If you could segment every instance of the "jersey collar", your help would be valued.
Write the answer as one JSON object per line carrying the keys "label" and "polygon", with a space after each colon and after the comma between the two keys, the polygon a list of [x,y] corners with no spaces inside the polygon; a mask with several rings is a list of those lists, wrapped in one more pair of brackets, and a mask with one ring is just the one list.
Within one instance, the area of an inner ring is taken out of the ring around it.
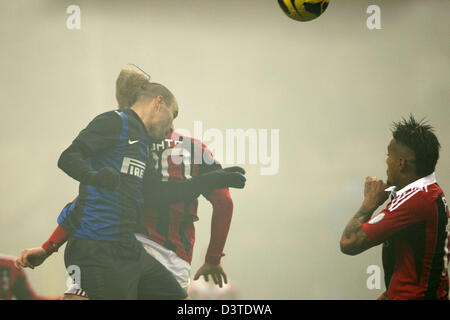
{"label": "jersey collar", "polygon": [[433,171],[433,173],[427,176],[421,178],[409,184],[400,190],[395,192],[396,188],[395,186],[388,187],[385,191],[389,191],[393,192],[395,198],[401,195],[407,191],[415,188],[418,189],[423,189],[427,192],[427,187],[432,184],[436,183],[435,173]]}

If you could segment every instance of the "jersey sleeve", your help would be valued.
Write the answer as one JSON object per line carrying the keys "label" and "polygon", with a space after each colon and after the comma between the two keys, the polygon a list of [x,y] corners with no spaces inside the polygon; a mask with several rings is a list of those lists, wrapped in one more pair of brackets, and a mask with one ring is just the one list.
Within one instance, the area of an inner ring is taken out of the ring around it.
{"label": "jersey sleeve", "polygon": [[222,168],[221,164],[215,159],[212,153],[206,145],[202,143],[201,146],[202,157],[202,161],[199,168],[199,174],[203,174],[209,172],[220,169]]}
{"label": "jersey sleeve", "polygon": [[211,203],[213,207],[213,211],[211,221],[211,229],[210,240],[205,259],[206,263],[218,265],[220,263],[221,257],[225,255],[223,251],[226,241],[231,223],[233,211],[233,202],[228,189],[217,189],[219,190],[214,190],[209,194],[207,198]]}
{"label": "jersey sleeve", "polygon": [[95,154],[111,146],[120,141],[120,135],[122,128],[122,118],[119,112],[114,111],[110,111],[99,115],[92,120],[85,129],[82,130],[72,143],[75,145],[80,146],[87,155]]}
{"label": "jersey sleeve", "polygon": [[122,128],[122,116],[114,111],[109,111],[98,116],[83,130],[79,134],[73,142],[61,155],[58,161],[58,167],[71,177],[80,182],[85,183],[89,173],[92,169],[89,164],[89,157],[106,149],[120,140],[120,135]]}
{"label": "jersey sleeve", "polygon": [[57,225],[56,229],[54,231],[48,240],[41,246],[49,255],[57,251],[61,245],[62,246],[67,240],[69,235],[67,232],[62,229],[60,225]]}
{"label": "jersey sleeve", "polygon": [[411,225],[417,222],[424,220],[422,213],[423,198],[418,190],[417,192],[403,199],[395,200],[389,203],[385,209],[362,225],[364,232],[371,241],[378,244],[382,242]]}

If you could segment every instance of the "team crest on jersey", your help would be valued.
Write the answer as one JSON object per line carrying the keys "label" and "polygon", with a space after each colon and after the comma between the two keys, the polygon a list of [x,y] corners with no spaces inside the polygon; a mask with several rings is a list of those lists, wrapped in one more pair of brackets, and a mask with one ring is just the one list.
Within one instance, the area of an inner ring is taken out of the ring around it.
{"label": "team crest on jersey", "polygon": [[145,163],[138,160],[127,157],[123,158],[122,166],[120,172],[126,174],[132,175],[142,179],[143,178],[146,167]]}
{"label": "team crest on jersey", "polygon": [[370,224],[375,224],[379,222],[384,219],[385,215],[385,213],[381,213],[377,215],[367,222]]}

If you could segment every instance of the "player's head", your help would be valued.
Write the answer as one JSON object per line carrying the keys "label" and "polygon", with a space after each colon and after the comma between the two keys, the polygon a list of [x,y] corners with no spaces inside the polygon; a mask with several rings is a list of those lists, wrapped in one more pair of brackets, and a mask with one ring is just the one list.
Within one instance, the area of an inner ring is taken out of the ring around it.
{"label": "player's head", "polygon": [[386,182],[390,185],[397,185],[402,181],[408,178],[420,178],[428,175],[434,172],[439,156],[440,145],[433,128],[423,120],[417,121],[411,114],[408,119],[403,118],[398,122],[394,122],[392,130],[393,138],[388,147],[388,156],[386,160],[388,181]]}
{"label": "player's head", "polygon": [[137,107],[143,107],[148,110],[148,114],[147,120],[149,124],[149,130],[148,132],[150,137],[155,140],[162,140],[170,131],[173,125],[173,120],[178,116],[178,102],[172,93],[164,86],[158,83],[150,83],[150,82],[140,87],[138,92],[136,101],[132,108]]}
{"label": "player's head", "polygon": [[169,89],[158,83],[150,82],[149,76],[135,70],[129,69],[122,69],[116,81],[116,97],[119,104],[119,108],[124,108],[136,106],[143,107],[149,110],[148,117],[148,121],[150,125],[149,134],[154,140],[161,140],[172,130],[173,126],[172,120],[178,115],[178,104],[176,99]]}

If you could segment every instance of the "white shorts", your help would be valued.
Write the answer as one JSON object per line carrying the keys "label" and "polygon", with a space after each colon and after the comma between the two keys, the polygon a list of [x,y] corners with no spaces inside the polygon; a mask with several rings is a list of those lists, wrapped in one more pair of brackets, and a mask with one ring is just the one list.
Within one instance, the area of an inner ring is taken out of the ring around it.
{"label": "white shorts", "polygon": [[190,283],[191,265],[187,262],[178,256],[176,253],[149,239],[145,235],[141,234],[135,234],[138,241],[141,242],[144,248],[149,254],[155,258],[172,273],[180,285],[183,289],[187,290]]}

